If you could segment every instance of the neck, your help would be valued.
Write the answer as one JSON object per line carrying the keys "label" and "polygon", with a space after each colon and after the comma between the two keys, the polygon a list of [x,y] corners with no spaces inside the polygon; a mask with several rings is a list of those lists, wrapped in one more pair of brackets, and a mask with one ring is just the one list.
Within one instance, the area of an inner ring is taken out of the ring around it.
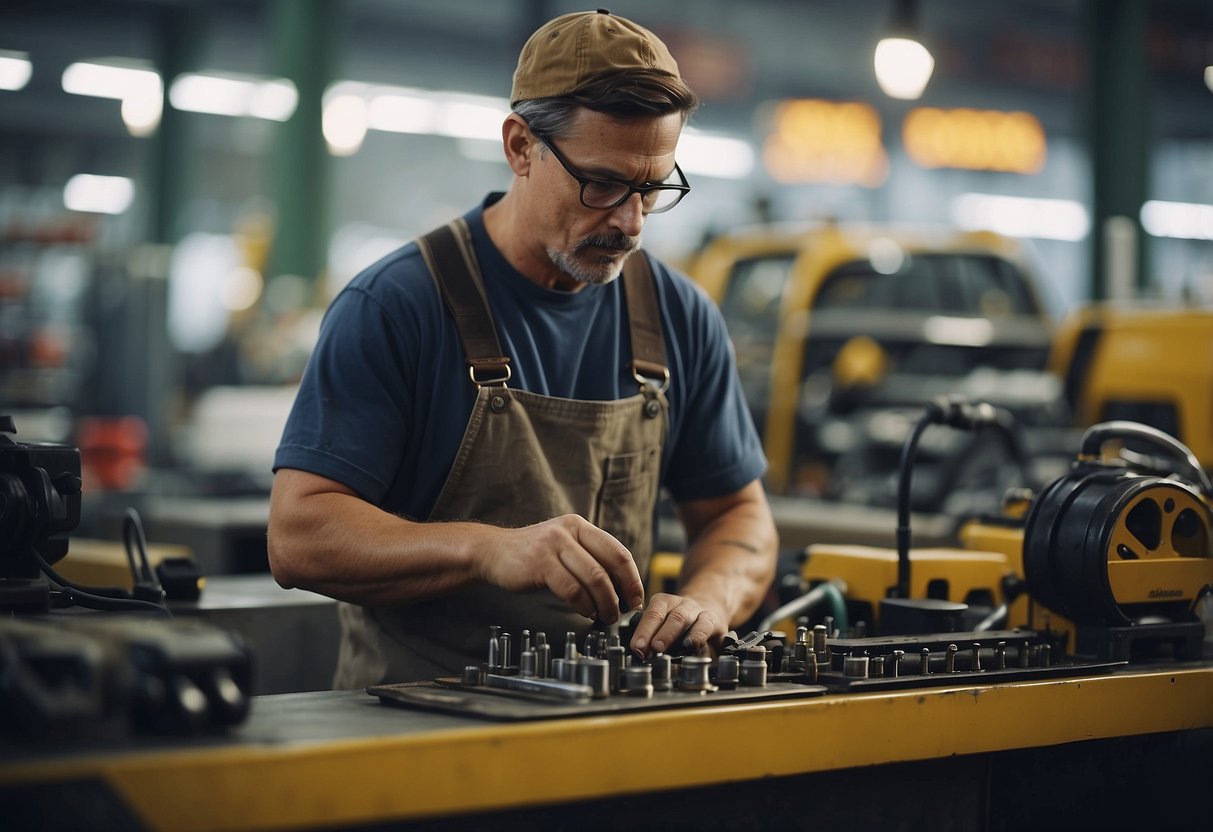
{"label": "neck", "polygon": [[491,240],[512,267],[529,280],[545,288],[569,292],[577,292],[584,288],[584,284],[561,271],[552,263],[543,247],[530,237],[528,227],[518,206],[517,194],[512,190],[484,211],[484,219],[486,230]]}

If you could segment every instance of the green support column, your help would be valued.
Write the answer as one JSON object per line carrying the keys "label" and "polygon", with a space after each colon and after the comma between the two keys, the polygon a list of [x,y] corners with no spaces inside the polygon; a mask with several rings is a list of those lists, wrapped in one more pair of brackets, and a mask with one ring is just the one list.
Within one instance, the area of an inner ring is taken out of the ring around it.
{"label": "green support column", "polygon": [[148,191],[151,202],[149,213],[150,226],[149,240],[156,243],[175,244],[187,230],[183,226],[185,210],[195,175],[194,153],[190,151],[189,139],[184,122],[185,115],[171,107],[168,96],[171,83],[179,74],[197,69],[196,58],[200,50],[200,23],[195,12],[183,8],[171,8],[159,12],[157,30],[158,38],[156,67],[163,81],[163,95],[161,119],[151,143]]}
{"label": "green support column", "polygon": [[102,412],[114,415],[135,414],[144,420],[149,429],[148,462],[156,467],[172,462],[172,436],[174,415],[181,386],[182,362],[171,343],[167,327],[168,289],[168,266],[171,249],[188,231],[187,208],[197,178],[196,154],[186,122],[189,116],[171,107],[168,92],[173,80],[183,72],[196,70],[204,32],[203,17],[198,10],[185,6],[157,9],[154,20],[156,68],[163,82],[162,114],[155,134],[146,139],[147,152],[140,192],[147,205],[147,245],[141,246],[128,258],[121,327],[98,337],[106,359],[101,364],[99,388],[107,391]]}
{"label": "green support column", "polygon": [[1140,222],[1140,210],[1146,198],[1150,143],[1150,77],[1146,48],[1146,0],[1086,0],[1088,68],[1087,125],[1093,176],[1092,257],[1091,298],[1100,300],[1127,292],[1136,294],[1145,283],[1146,239]]}
{"label": "green support column", "polygon": [[267,278],[290,273],[314,281],[324,272],[328,238],[328,156],[322,132],[322,95],[333,77],[337,38],[336,3],[332,0],[275,0],[270,10],[275,73],[294,82],[299,95],[297,108],[291,118],[279,127],[273,150],[273,192],[276,216],[274,238]]}

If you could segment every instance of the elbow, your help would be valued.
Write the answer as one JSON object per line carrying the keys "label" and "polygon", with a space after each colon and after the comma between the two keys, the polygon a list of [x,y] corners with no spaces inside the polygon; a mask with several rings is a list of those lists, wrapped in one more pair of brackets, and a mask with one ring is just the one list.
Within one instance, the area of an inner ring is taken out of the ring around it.
{"label": "elbow", "polygon": [[267,535],[267,550],[269,570],[276,582],[284,589],[300,588],[306,581],[302,568],[302,560],[303,544],[292,536],[271,518]]}

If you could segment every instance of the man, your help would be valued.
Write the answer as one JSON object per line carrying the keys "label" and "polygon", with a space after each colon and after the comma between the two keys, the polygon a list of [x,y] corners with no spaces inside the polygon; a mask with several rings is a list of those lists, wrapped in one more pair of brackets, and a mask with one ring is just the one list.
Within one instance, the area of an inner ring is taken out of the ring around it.
{"label": "man", "polygon": [[[353,687],[455,674],[485,659],[490,625],[544,632],[559,651],[567,632],[584,633],[643,607],[630,646],[635,655],[717,648],[725,632],[753,615],[773,575],[777,541],[760,478],[766,463],[740,391],[722,318],[702,292],[637,249],[647,215],[671,208],[690,189],[674,159],[679,133],[698,103],[664,44],[645,28],[603,10],[560,16],[532,34],[521,54],[502,136],[513,184],[456,222],[394,252],[356,277],[331,305],[276,456],[269,528],[270,564],[277,581],[341,599],[343,638],[335,685]],[[689,542],[678,592],[643,598],[659,484],[667,487],[678,504]]]}

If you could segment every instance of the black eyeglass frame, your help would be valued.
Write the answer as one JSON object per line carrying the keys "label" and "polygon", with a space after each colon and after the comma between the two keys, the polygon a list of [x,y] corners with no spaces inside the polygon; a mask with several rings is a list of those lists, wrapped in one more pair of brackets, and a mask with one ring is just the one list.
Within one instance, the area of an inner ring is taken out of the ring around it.
{"label": "black eyeglass frame", "polygon": [[[555,146],[549,137],[536,132],[534,134],[551,152],[568,174],[578,182],[580,187],[579,196],[582,205],[593,210],[613,210],[626,202],[635,193],[640,193],[643,199],[649,193],[657,191],[676,191],[678,195],[673,202],[666,206],[645,211],[646,214],[655,213],[663,213],[675,207],[691,190],[690,186],[679,165],[675,161],[674,171],[681,181],[681,185],[664,183],[655,185],[634,186],[621,180],[605,179],[587,176],[571,164]],[[628,188],[626,192],[616,201],[609,205],[601,206],[588,204],[585,199],[585,188],[592,183]]]}

